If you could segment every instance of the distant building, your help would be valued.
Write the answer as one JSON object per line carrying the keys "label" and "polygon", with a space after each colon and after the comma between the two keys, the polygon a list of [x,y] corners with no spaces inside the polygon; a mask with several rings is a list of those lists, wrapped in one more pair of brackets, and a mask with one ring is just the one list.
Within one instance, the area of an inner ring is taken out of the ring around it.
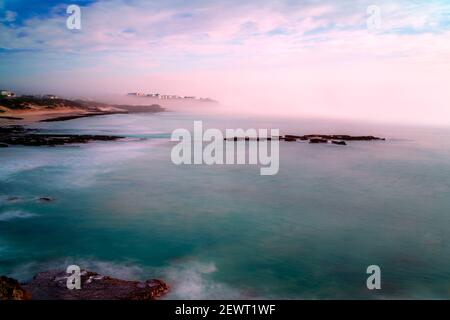
{"label": "distant building", "polygon": [[208,98],[198,98],[195,96],[189,96],[171,95],[167,94],[151,93],[146,93],[137,92],[133,93],[130,93],[126,94],[129,96],[142,97],[154,98],[162,100],[191,100],[210,101],[215,101]]}
{"label": "distant building", "polygon": [[42,97],[45,99],[58,99],[58,96],[49,94],[45,95]]}
{"label": "distant building", "polygon": [[12,92],[7,90],[0,90],[0,95],[3,97],[15,97],[15,93]]}
{"label": "distant building", "polygon": [[160,99],[179,99],[182,98],[177,95],[160,95]]}

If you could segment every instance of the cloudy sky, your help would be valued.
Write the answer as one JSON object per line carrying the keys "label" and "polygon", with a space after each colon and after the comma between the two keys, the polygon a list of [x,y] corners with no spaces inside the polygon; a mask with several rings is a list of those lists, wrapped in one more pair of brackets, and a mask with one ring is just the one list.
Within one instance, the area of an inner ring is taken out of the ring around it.
{"label": "cloudy sky", "polygon": [[[231,110],[247,112],[311,115],[392,121],[450,124],[450,1],[374,1],[235,0],[140,0],[58,1],[0,0],[0,86],[22,93],[53,93],[73,96],[80,95],[123,94],[136,91],[171,93],[213,97]],[[81,30],[69,30],[66,26],[68,4],[77,4],[81,9]],[[374,25],[374,12],[367,9],[374,4],[380,11],[380,25]]]}

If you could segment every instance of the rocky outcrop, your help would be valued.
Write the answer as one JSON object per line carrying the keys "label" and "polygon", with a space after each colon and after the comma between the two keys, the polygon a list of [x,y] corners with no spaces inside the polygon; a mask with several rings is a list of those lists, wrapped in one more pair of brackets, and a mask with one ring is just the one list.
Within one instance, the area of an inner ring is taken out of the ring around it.
{"label": "rocky outcrop", "polygon": [[344,146],[348,144],[344,141],[334,140],[330,141],[332,142],[332,144],[340,145],[344,145]]}
{"label": "rocky outcrop", "polygon": [[301,136],[295,135],[286,135],[279,140],[288,141],[295,141],[300,140],[302,141],[309,140],[309,143],[315,144],[320,143],[326,143],[330,142],[336,145],[343,145],[343,146],[347,145],[347,141],[374,141],[378,140],[383,141],[386,139],[373,136],[361,136],[339,135],[333,135],[313,134]]}
{"label": "rocky outcrop", "polygon": [[40,120],[40,122],[55,122],[72,120],[82,118],[97,116],[106,115],[118,114],[129,113],[127,112],[120,112],[116,111],[114,112],[94,112],[83,114],[73,115],[63,116],[52,118]]}
{"label": "rocky outcrop", "polygon": [[54,200],[53,198],[49,197],[40,197],[38,200],[39,202],[44,203],[53,202]]}
{"label": "rocky outcrop", "polygon": [[163,281],[155,279],[147,280],[142,282],[123,280],[101,275],[97,273],[84,270],[81,271],[81,289],[75,289],[71,290],[67,288],[67,281],[69,274],[63,271],[52,271],[42,272],[38,274],[27,284],[23,286],[26,290],[30,292],[33,298],[37,300],[153,300],[158,298],[168,292],[169,288]]}
{"label": "rocky outcrop", "polygon": [[[227,141],[271,141],[272,139],[272,137],[235,137],[228,138],[226,137],[222,140]],[[273,139],[276,139],[276,137],[273,137]]]}
{"label": "rocky outcrop", "polygon": [[68,144],[75,144],[86,143],[94,141],[112,141],[124,138],[120,136],[96,135],[82,135],[50,134],[38,133],[38,130],[34,129],[26,129],[20,126],[9,126],[7,127],[0,127],[0,144],[9,145],[39,146],[56,146]]}
{"label": "rocky outcrop", "polygon": [[24,289],[22,287],[15,279],[9,278],[1,275],[0,280],[0,300],[27,300],[31,299],[31,294]]}
{"label": "rocky outcrop", "polygon": [[324,143],[328,143],[328,140],[323,139],[319,138],[311,138],[310,140],[309,138],[309,143],[313,144]]}
{"label": "rocky outcrop", "polygon": [[308,141],[312,144],[326,143],[330,142],[337,145],[347,145],[346,141],[371,141],[380,140],[384,141],[386,139],[373,136],[361,136],[339,135],[332,135],[314,134],[309,135],[302,135],[304,136],[296,135],[287,135],[276,137],[263,138],[259,137],[258,138],[240,137],[232,137],[224,138],[224,140],[229,141],[240,141],[244,140],[248,141],[251,140],[262,141],[275,139],[287,142],[304,141]]}
{"label": "rocky outcrop", "polygon": [[303,136],[303,138],[308,139],[313,139],[318,138],[316,139],[333,140],[354,141],[363,141],[382,140],[386,140],[383,138],[381,138],[373,136],[360,136],[340,135],[330,135],[314,134],[312,135],[307,135]]}
{"label": "rocky outcrop", "polygon": [[284,140],[289,141],[286,139],[302,140],[308,140],[305,136],[291,135],[285,135],[284,138]]}

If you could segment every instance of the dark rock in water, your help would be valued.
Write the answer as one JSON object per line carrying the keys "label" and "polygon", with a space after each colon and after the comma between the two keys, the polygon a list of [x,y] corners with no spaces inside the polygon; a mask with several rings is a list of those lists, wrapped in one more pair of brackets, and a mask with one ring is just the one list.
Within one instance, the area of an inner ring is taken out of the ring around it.
{"label": "dark rock in water", "polygon": [[143,282],[122,280],[113,278],[84,270],[81,271],[81,289],[75,289],[71,290],[67,288],[67,279],[69,275],[65,272],[55,271],[42,272],[36,275],[30,283],[23,285],[25,289],[31,292],[33,299],[40,300],[153,300],[158,298],[165,294],[170,289],[163,281],[155,279],[149,280]]}
{"label": "dark rock in water", "polygon": [[[280,140],[288,142],[294,142],[299,140],[304,141],[309,140],[310,143],[328,143],[330,140],[333,144],[342,145],[347,145],[346,141],[363,141],[382,140],[386,139],[373,136],[361,136],[339,135],[333,135],[313,134],[301,136],[299,135],[286,135],[278,137],[273,137],[273,139]],[[248,137],[229,137],[223,139],[226,141],[242,141],[240,140],[250,141],[254,140],[259,141],[272,140],[271,136],[267,138],[261,137],[254,138]]]}
{"label": "dark rock in water", "polygon": [[1,276],[0,279],[0,300],[27,300],[31,299],[31,294],[22,288],[22,287],[15,279],[9,278],[5,276]]}
{"label": "dark rock in water", "polygon": [[82,118],[97,116],[118,114],[129,113],[127,112],[93,112],[91,113],[74,115],[62,116],[48,119],[40,120],[40,122],[56,122],[72,120]]}
{"label": "dark rock in water", "polygon": [[19,200],[19,197],[15,196],[11,196],[7,198],[7,201],[10,202],[14,202]]}
{"label": "dark rock in water", "polygon": [[348,144],[344,141],[332,140],[332,143],[338,145],[346,145]]}
{"label": "dark rock in water", "polygon": [[[228,138],[226,137],[222,140],[227,141],[264,141],[271,141],[272,139],[272,137],[230,137]],[[274,140],[278,139],[275,137],[273,137]]]}
{"label": "dark rock in water", "polygon": [[293,135],[285,135],[284,138],[285,141],[293,141],[290,139],[301,140],[306,140],[308,139],[303,136]]}
{"label": "dark rock in water", "polygon": [[53,198],[49,197],[41,197],[37,200],[40,202],[53,202],[54,200]]}
{"label": "dark rock in water", "polygon": [[20,126],[11,126],[7,127],[0,127],[0,143],[4,144],[13,145],[36,146],[54,146],[78,143],[86,143],[94,141],[112,141],[125,138],[120,136],[94,135],[74,135],[70,134],[66,135],[62,134],[44,134],[34,133],[38,130],[32,129],[26,129]]}
{"label": "dark rock in water", "polygon": [[4,148],[9,147],[8,144],[0,143],[0,148]]}
{"label": "dark rock in water", "polygon": [[381,138],[373,136],[360,136],[340,135],[330,135],[314,134],[312,135],[305,135],[304,137],[308,139],[317,138],[317,139],[334,140],[355,141],[362,141],[381,140],[386,140],[383,138]]}
{"label": "dark rock in water", "polygon": [[323,139],[319,138],[311,138],[309,141],[309,143],[315,144],[322,143],[328,143],[328,140]]}

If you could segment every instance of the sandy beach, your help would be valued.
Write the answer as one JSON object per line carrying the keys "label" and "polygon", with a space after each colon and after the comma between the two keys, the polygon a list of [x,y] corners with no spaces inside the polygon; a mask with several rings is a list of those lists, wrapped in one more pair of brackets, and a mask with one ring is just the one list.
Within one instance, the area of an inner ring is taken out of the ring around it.
{"label": "sandy beach", "polygon": [[41,121],[63,116],[69,116],[88,115],[92,113],[86,110],[69,108],[61,108],[54,110],[9,110],[0,114],[0,126],[7,125],[25,125],[30,124]]}

